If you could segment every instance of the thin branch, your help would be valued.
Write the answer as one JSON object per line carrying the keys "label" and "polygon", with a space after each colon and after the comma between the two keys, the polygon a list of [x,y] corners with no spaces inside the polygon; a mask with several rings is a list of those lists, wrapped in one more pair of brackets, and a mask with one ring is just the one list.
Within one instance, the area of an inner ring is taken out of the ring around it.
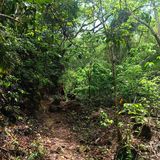
{"label": "thin branch", "polygon": [[132,12],[136,12],[138,10],[144,8],[142,7],[147,7],[151,5],[147,4],[145,5],[143,5],[139,6],[133,10],[132,11]]}
{"label": "thin branch", "polygon": [[156,59],[158,55],[158,52],[154,54],[149,56],[138,64],[143,65],[144,65],[148,62],[150,62]]}
{"label": "thin branch", "polygon": [[[85,19],[84,21],[79,29],[76,33],[74,37],[75,39],[82,30],[83,32],[83,28],[92,24],[98,20],[99,19],[96,19],[86,24],[84,23],[90,19],[89,17],[86,21]],[[92,31],[93,29],[98,27],[99,26],[96,27],[96,26],[90,30],[86,30],[88,31]]]}
{"label": "thin branch", "polygon": [[17,20],[13,17],[0,13],[0,17],[2,17],[15,21],[19,23],[21,23],[21,22]]}
{"label": "thin branch", "polygon": [[160,39],[156,33],[150,25],[143,20],[135,16],[134,17],[135,19],[142,24],[147,27],[155,38],[160,48]]}

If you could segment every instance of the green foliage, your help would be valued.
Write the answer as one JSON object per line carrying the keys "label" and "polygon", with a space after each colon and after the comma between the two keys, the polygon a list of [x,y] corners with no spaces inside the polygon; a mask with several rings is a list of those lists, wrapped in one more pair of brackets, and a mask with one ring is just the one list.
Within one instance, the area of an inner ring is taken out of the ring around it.
{"label": "green foliage", "polygon": [[52,1],[53,0],[26,0],[26,2],[35,3],[41,4],[42,3],[48,3]]}
{"label": "green foliage", "polygon": [[0,65],[0,69],[3,70],[7,70],[12,69],[21,62],[20,61],[20,60],[18,55],[16,51],[19,48],[20,44],[20,39],[16,38],[15,36],[16,36],[13,32],[13,30],[8,28],[9,27],[3,27],[2,32],[1,38],[0,40],[0,44],[1,48],[0,53],[1,60]]}
{"label": "green foliage", "polygon": [[31,148],[30,153],[27,159],[30,160],[36,160],[43,159],[46,154],[46,150],[43,144],[43,141],[41,136],[39,135],[38,134],[38,139],[34,140],[31,144]]}
{"label": "green foliage", "polygon": [[[99,99],[105,103],[114,99],[115,95],[123,97],[126,101],[131,103],[135,101],[149,107],[153,106],[158,107],[159,87],[159,75],[158,70],[159,66],[159,52],[154,37],[156,38],[154,31],[156,20],[150,13],[156,11],[150,7],[144,9],[144,5],[149,5],[148,1],[136,1],[131,0],[127,2],[114,1],[114,2],[109,1],[107,4],[105,0],[99,1],[86,1],[62,0],[58,1],[46,0],[27,0],[25,1],[5,1],[0,8],[3,13],[12,17],[6,18],[2,18],[0,25],[0,57],[1,55],[0,70],[1,74],[13,75],[18,80],[21,87],[28,93],[27,96],[33,101],[41,98],[41,89],[48,88],[54,92],[60,79],[64,84],[66,93],[71,92],[83,99]],[[21,93],[12,94],[16,102],[19,101],[18,96]],[[131,12],[130,5],[133,9]],[[7,85],[4,81],[3,85]],[[152,31],[149,34],[148,30]],[[64,68],[66,69],[64,74]]]}
{"label": "green foliage", "polygon": [[[13,119],[18,117],[20,108],[23,110],[26,107],[31,109],[31,114],[34,109],[38,109],[40,101],[47,94],[57,94],[60,82],[64,87],[65,93],[72,93],[77,96],[83,101],[87,100],[90,107],[104,105],[110,107],[114,105],[115,101],[120,97],[127,103],[121,104],[121,112],[129,115],[136,120],[137,123],[143,123],[144,117],[150,115],[159,110],[160,104],[159,98],[160,96],[160,60],[159,51],[160,45],[159,30],[159,20],[160,10],[158,2],[146,0],[133,0],[123,1],[117,0],[113,1],[109,0],[58,0],[60,1],[52,0],[2,0],[0,7],[0,55],[1,59],[0,64],[0,111],[6,116]],[[131,129],[125,130],[124,147],[125,154],[122,154],[120,159],[133,159],[131,142]],[[32,146],[34,151],[30,153],[29,159],[31,160],[43,158],[45,152],[43,147],[40,142],[35,141]],[[113,120],[110,119],[108,113],[100,112],[100,122],[103,127],[107,127],[113,124]],[[119,126],[123,127],[126,124],[118,122]],[[53,95],[58,102],[61,99]]]}
{"label": "green foliage", "polygon": [[111,91],[112,82],[111,71],[107,66],[105,63],[95,62],[95,63],[91,65],[89,64],[82,68],[80,67],[76,70],[75,71],[71,71],[71,70],[67,72],[64,78],[69,80],[67,81],[66,82],[66,92],[70,92],[70,91],[78,95],[82,98],[86,98],[86,97],[88,94],[89,87],[90,87],[91,97],[104,97],[108,95]]}
{"label": "green foliage", "polygon": [[121,112],[126,112],[131,115],[138,115],[145,116],[147,114],[147,110],[145,108],[142,104],[133,104],[125,103],[123,107],[124,107],[123,111]]}
{"label": "green foliage", "polygon": [[145,115],[146,116],[149,114],[148,109],[147,107],[139,103],[140,104],[136,103],[138,104],[125,103],[123,106],[122,112],[121,110],[119,113],[120,114],[124,113],[130,115],[131,115],[132,119],[133,119],[137,122],[135,123],[141,123],[143,124],[145,119]]}
{"label": "green foliage", "polygon": [[107,127],[113,124],[113,120],[108,117],[107,113],[106,113],[103,111],[101,111],[100,114],[100,120],[101,118],[100,122],[101,126],[106,127]]}
{"label": "green foliage", "polygon": [[9,117],[11,121],[13,120],[14,122],[13,118],[15,119],[19,119],[20,104],[22,103],[22,98],[25,93],[25,92],[21,87],[19,83],[19,79],[18,79],[14,76],[10,75],[2,76],[1,74],[0,84],[1,88],[0,89],[0,110],[4,115]]}
{"label": "green foliage", "polygon": [[[73,22],[76,17],[78,8],[77,6],[77,2],[72,0],[68,1],[60,1],[54,2],[50,0],[42,1],[31,1],[20,1],[19,2],[13,1],[10,4],[9,1],[5,1],[0,9],[4,9],[4,13],[11,18],[2,19],[0,26],[0,32],[2,33],[0,37],[0,55],[1,59],[0,66],[0,74],[12,75],[19,80],[18,83],[23,89],[27,93],[25,98],[30,100],[31,104],[27,104],[33,107],[32,109],[36,108],[42,95],[41,90],[46,90],[49,88],[51,92],[56,93],[56,89],[58,81],[64,70],[64,66],[62,65],[61,60],[65,52],[65,44],[67,40],[64,39],[72,36],[73,28],[75,27]],[[17,98],[18,94],[11,93],[15,100],[20,101]],[[19,23],[14,21],[14,17]]]}
{"label": "green foliage", "polygon": [[132,100],[133,98],[134,100],[135,94],[136,96],[139,91],[137,87],[138,85],[139,87],[139,80],[142,75],[142,69],[140,65],[135,65],[126,63],[122,66],[117,66],[119,67],[118,69],[120,70],[118,76],[117,74],[118,88],[121,96],[122,94],[126,99],[129,95]]}

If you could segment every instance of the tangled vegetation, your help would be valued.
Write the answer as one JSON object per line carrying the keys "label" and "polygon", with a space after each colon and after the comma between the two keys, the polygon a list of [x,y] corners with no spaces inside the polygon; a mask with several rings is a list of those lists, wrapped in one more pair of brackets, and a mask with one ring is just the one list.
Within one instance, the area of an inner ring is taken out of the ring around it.
{"label": "tangled vegetation", "polygon": [[[61,0],[57,1],[51,0],[0,0],[0,111],[0,137],[2,137],[0,144],[0,158],[13,159],[19,160],[24,158],[29,160],[40,159],[44,159],[49,155],[39,132],[40,129],[36,128],[37,119],[42,113],[50,115],[50,112],[60,113],[64,116],[69,116],[67,120],[74,132],[79,134],[79,141],[83,142],[85,147],[78,148],[78,152],[88,154],[98,154],[84,159],[105,159],[107,154],[109,155],[108,159],[125,160],[148,159],[145,157],[152,154],[145,149],[145,145],[155,137],[153,141],[159,141],[154,134],[154,130],[157,131],[160,126],[159,114],[160,104],[160,6],[159,0],[92,0]],[[20,147],[19,136],[19,130],[30,137],[30,147],[27,150]],[[109,149],[104,147],[100,157],[97,149],[105,138],[106,145],[112,146],[114,153],[109,152]],[[111,137],[109,130],[115,132],[117,139],[115,143],[105,137],[106,134]],[[160,159],[158,146],[155,147],[153,160]],[[15,129],[20,124],[27,125],[21,129]],[[9,138],[10,143],[2,141]],[[31,138],[31,135],[36,135],[36,139]],[[10,126],[15,125],[11,131]],[[88,149],[86,143],[90,144]],[[148,155],[144,156],[143,151]],[[80,137],[84,138],[82,141]]]}

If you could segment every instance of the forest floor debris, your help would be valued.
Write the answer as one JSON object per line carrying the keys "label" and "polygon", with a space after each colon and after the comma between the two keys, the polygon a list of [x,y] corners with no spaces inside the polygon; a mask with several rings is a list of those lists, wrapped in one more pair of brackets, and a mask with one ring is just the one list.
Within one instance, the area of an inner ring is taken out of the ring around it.
{"label": "forest floor debris", "polygon": [[[57,112],[53,113],[46,113],[38,112],[36,118],[37,119],[31,118],[23,122],[19,122],[16,124],[9,125],[8,127],[3,127],[0,132],[0,156],[2,160],[22,160],[20,159],[27,160],[43,159],[46,160],[114,160],[116,156],[118,151],[122,146],[118,139],[117,132],[117,128],[113,125],[105,128],[99,125],[99,121],[92,118],[91,116],[93,112],[95,113],[97,109],[92,108],[92,110],[84,106],[80,113],[73,110]],[[151,123],[150,127],[152,131],[152,136],[150,140],[146,141],[140,138],[133,134],[132,140],[132,144],[134,149],[140,157],[141,156],[145,160],[160,160],[160,136],[159,129],[155,127],[155,123]],[[114,119],[114,110],[107,108],[105,110],[110,117],[110,118]],[[127,123],[129,120],[128,116],[124,115],[120,117],[120,120]],[[126,129],[122,128],[122,132]],[[122,139],[124,138],[122,134]]]}

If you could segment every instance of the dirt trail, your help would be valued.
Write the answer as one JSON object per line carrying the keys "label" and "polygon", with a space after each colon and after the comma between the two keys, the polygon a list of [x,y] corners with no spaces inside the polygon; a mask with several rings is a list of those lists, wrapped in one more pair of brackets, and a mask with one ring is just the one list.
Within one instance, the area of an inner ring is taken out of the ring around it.
{"label": "dirt trail", "polygon": [[[116,154],[119,145],[115,134],[117,129],[113,126],[107,129],[103,130],[102,128],[96,129],[96,124],[95,126],[91,123],[89,126],[84,125],[84,122],[86,125],[88,121],[84,121],[83,116],[68,114],[62,110],[61,112],[47,113],[38,113],[38,124],[39,124],[37,132],[41,137],[43,141],[44,146],[47,151],[47,156],[46,154],[45,160],[83,160],[96,159],[109,160],[113,160]],[[141,151],[139,151],[143,157],[152,156],[154,160],[159,160],[159,135],[154,134],[151,141],[144,141],[139,137],[134,136],[132,140],[133,140],[134,146],[138,146],[139,143],[143,144],[146,148],[146,155],[143,156]],[[77,132],[73,132],[72,127],[76,127],[72,123],[71,118],[79,128]],[[107,112],[114,120],[114,115],[113,111],[108,109]],[[91,139],[93,141],[92,143],[87,141]],[[126,117],[121,117],[121,119],[125,118],[124,121],[125,123]],[[83,119],[74,119],[75,117],[81,118]],[[88,135],[88,128],[89,127],[90,130]],[[84,140],[89,143],[83,143]],[[153,125],[152,129],[156,127]],[[151,148],[153,150],[147,150]],[[81,124],[79,127],[79,122]],[[82,139],[88,137],[87,139]],[[82,143],[78,142],[81,141]],[[70,110],[67,111],[70,112]]]}
{"label": "dirt trail", "polygon": [[65,114],[65,113],[60,112],[62,113],[53,113],[41,114],[39,117],[39,119],[43,120],[42,123],[41,127],[42,129],[41,133],[44,143],[45,147],[47,150],[47,157],[44,159],[49,160],[85,160],[84,155],[81,155],[83,154],[79,152],[80,145],[76,138],[76,136],[70,129],[68,123],[67,125],[67,120]]}

